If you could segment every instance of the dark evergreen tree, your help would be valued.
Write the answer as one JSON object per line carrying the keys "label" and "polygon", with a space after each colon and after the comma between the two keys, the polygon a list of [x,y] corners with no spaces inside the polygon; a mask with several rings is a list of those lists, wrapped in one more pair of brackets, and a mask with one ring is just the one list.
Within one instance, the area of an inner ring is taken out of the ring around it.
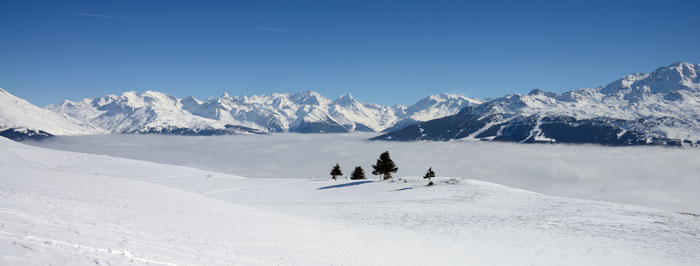
{"label": "dark evergreen tree", "polygon": [[351,175],[351,180],[359,180],[366,179],[364,171],[362,167],[357,165]]}
{"label": "dark evergreen tree", "polygon": [[373,169],[372,175],[381,175],[383,180],[392,178],[391,173],[396,173],[398,169],[396,165],[391,159],[388,151],[381,154],[375,165],[372,165]]}
{"label": "dark evergreen tree", "polygon": [[332,169],[330,173],[330,174],[332,177],[332,179],[337,180],[337,176],[343,175],[343,174],[338,163],[336,163],[336,164]]}
{"label": "dark evergreen tree", "polygon": [[423,177],[425,179],[429,179],[429,181],[428,186],[434,185],[431,179],[431,178],[435,177],[435,173],[432,169],[432,167],[431,166]]}

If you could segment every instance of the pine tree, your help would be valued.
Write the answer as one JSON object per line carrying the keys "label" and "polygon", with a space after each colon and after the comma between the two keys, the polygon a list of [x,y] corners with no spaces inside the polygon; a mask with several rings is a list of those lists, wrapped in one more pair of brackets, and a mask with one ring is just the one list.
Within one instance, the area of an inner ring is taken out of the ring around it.
{"label": "pine tree", "polygon": [[423,177],[425,179],[429,179],[429,183],[428,186],[434,185],[433,184],[431,178],[435,177],[435,173],[432,169],[432,167],[431,166]]}
{"label": "pine tree", "polygon": [[351,180],[360,180],[365,179],[365,174],[363,169],[361,166],[357,166],[354,170],[351,175]]}
{"label": "pine tree", "polygon": [[395,164],[391,159],[388,151],[381,154],[375,165],[372,165],[373,169],[372,175],[382,175],[383,179],[384,180],[392,178],[391,173],[397,173],[398,168]]}
{"label": "pine tree", "polygon": [[343,175],[343,174],[338,163],[336,163],[336,164],[332,169],[330,173],[330,174],[332,177],[332,179],[337,180],[337,176]]}

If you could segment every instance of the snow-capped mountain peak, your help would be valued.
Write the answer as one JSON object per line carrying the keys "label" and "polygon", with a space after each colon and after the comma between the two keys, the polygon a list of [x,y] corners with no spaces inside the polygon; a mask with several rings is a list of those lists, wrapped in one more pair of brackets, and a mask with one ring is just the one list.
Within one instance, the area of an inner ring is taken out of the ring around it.
{"label": "snow-capped mountain peak", "polygon": [[685,62],[678,62],[666,67],[659,68],[649,73],[637,73],[626,76],[614,82],[600,88],[600,92],[604,94],[623,93],[623,94],[636,93],[666,93],[674,91],[685,91],[696,92],[700,91],[700,78],[698,73],[700,70],[700,64],[693,64]]}
{"label": "snow-capped mountain peak", "polygon": [[404,111],[406,115],[417,121],[424,121],[429,120],[433,117],[443,117],[448,115],[455,114],[452,110],[456,109],[460,110],[465,107],[477,105],[483,103],[483,101],[458,95],[442,93],[441,94],[431,95],[420,100],[415,104],[406,108]]}
{"label": "snow-capped mountain peak", "polygon": [[220,98],[213,97],[201,102],[192,96],[181,99],[156,91],[148,91],[141,93],[130,91],[117,96],[109,95],[75,102],[67,101],[57,105],[50,105],[45,108],[59,112],[113,132],[141,132],[152,129],[175,128],[222,128],[228,125],[236,125],[271,132],[330,132],[365,131],[381,131],[391,127],[403,126],[455,113],[464,107],[481,103],[481,101],[457,95],[441,94],[428,97],[409,107],[392,107],[360,102],[349,94],[341,95],[337,100],[331,100],[314,91],[308,91],[286,94],[275,93],[266,95],[232,96],[225,92]]}
{"label": "snow-capped mountain peak", "polygon": [[[184,110],[185,106],[178,98],[156,91],[146,91],[142,93],[130,91],[117,96],[109,95],[92,99],[86,99],[68,104],[64,103],[57,105],[48,105],[46,109],[56,111],[86,122],[97,127],[106,129],[111,132],[128,133],[148,132],[154,130],[158,131],[170,128],[185,128],[198,130],[211,127],[222,128],[224,125],[217,121],[193,115]],[[188,105],[196,104],[200,101],[193,98],[189,98],[184,102]]]}
{"label": "snow-capped mountain peak", "polygon": [[[444,120],[432,121],[390,134],[378,137],[378,139],[406,140],[413,139],[458,139],[462,138],[526,142],[547,141],[592,142],[619,145],[661,143],[671,139],[673,143],[679,143],[678,138],[688,143],[700,140],[700,79],[698,75],[700,65],[681,62],[657,69],[649,73],[638,73],[625,76],[607,85],[593,89],[580,89],[568,91],[560,94],[536,89],[526,95],[510,94],[473,107],[463,109],[456,118],[445,118],[455,124],[453,128],[445,125]],[[431,129],[432,122],[441,130]],[[430,103],[432,99],[426,99],[422,102]]]}
{"label": "snow-capped mountain peak", "polygon": [[297,104],[306,105],[328,105],[331,101],[320,94],[316,92],[312,91],[303,91],[305,92],[294,93],[289,95],[289,99],[293,102]]}
{"label": "snow-capped mountain peak", "polygon": [[181,101],[181,103],[186,104],[202,104],[202,101],[199,100],[192,96],[190,96],[183,98]]}
{"label": "snow-capped mountain peak", "polygon": [[333,104],[336,105],[348,106],[357,104],[359,103],[351,94],[347,93],[346,93],[342,95],[337,99],[333,101]]}

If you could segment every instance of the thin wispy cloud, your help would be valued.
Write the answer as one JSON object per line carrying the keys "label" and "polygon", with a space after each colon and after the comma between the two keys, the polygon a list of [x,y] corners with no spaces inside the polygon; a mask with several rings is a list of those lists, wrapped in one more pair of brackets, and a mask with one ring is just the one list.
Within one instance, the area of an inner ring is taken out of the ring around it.
{"label": "thin wispy cloud", "polygon": [[76,16],[91,17],[107,19],[127,20],[131,20],[134,18],[125,17],[115,16],[100,14],[91,13],[75,12],[55,11],[47,11],[47,13],[58,14],[69,15]]}
{"label": "thin wispy cloud", "polygon": [[273,27],[261,26],[256,26],[255,29],[267,31],[279,32],[283,32],[288,30],[286,29]]}

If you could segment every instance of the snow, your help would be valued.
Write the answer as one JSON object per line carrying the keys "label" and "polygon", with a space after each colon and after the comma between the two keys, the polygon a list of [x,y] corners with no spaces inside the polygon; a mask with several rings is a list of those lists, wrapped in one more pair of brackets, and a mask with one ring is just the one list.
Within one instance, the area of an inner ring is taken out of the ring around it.
{"label": "snow", "polygon": [[151,128],[158,129],[175,127],[195,129],[216,128],[224,128],[225,124],[218,121],[197,116],[183,110],[185,103],[197,103],[196,99],[188,99],[183,104],[180,99],[159,92],[149,91],[141,93],[130,91],[119,96],[109,95],[93,99],[86,99],[76,102],[66,100],[58,105],[48,105],[46,109],[65,114],[86,123],[105,130],[118,133],[147,131]]}
{"label": "snow", "polygon": [[42,130],[51,134],[58,135],[72,135],[87,134],[106,133],[106,131],[82,123],[75,119],[40,108],[22,99],[17,97],[0,88],[0,129],[7,128],[20,128],[38,130]]}
{"label": "snow", "polygon": [[425,121],[450,115],[456,114],[455,110],[460,110],[465,107],[479,105],[484,101],[458,96],[459,95],[441,93],[443,94],[432,95],[421,100],[414,105],[407,107],[404,111],[409,117],[416,121]]}
{"label": "snow", "polygon": [[[531,145],[469,141],[431,142],[367,142],[375,134],[355,133],[351,134],[285,134],[202,137],[126,135],[61,136],[44,141],[21,144],[0,137],[0,265],[700,265],[700,167],[700,150],[691,148],[633,147],[605,147],[590,145]],[[43,130],[56,135],[126,132],[161,127],[219,128],[229,123],[285,133],[298,124],[329,121],[354,129],[361,125],[379,131],[408,122],[426,120],[452,114],[469,105],[468,111],[503,117],[497,123],[522,116],[568,115],[578,118],[608,117],[628,120],[667,117],[670,122],[651,126],[645,131],[673,138],[700,137],[700,64],[676,63],[647,74],[632,74],[601,88],[576,90],[560,94],[535,90],[528,95],[510,95],[486,103],[456,95],[432,95],[411,106],[390,107],[358,102],[349,94],[332,101],[315,92],[210,98],[202,102],[192,97],[181,99],[158,92],[129,92],[39,108],[0,89],[0,126]],[[337,161],[346,173],[359,164],[367,170],[382,151],[390,151],[400,170],[392,180],[332,181],[327,172]],[[419,177],[430,167],[438,173],[433,187]],[[530,133],[538,140],[549,140],[537,129]]]}
{"label": "snow", "polygon": [[601,88],[602,93],[607,94],[616,93],[622,91],[647,90],[651,93],[664,93],[681,90],[692,91],[696,91],[700,90],[700,77],[697,72],[700,72],[700,64],[693,64],[685,62],[678,62],[666,67],[661,67],[650,73],[639,73],[626,76],[619,80]]}
{"label": "snow", "polygon": [[218,98],[213,97],[203,101],[190,97],[181,99],[159,92],[147,91],[142,93],[126,92],[119,96],[111,95],[90,99],[84,99],[77,102],[65,101],[57,105],[48,105],[46,109],[58,112],[112,132],[136,132],[150,128],[184,127],[196,129],[209,128],[223,128],[225,124],[239,125],[272,132],[287,132],[304,123],[325,122],[337,123],[353,130],[360,124],[375,131],[380,131],[398,124],[413,121],[424,121],[454,114],[465,107],[482,103],[482,101],[462,96],[443,94],[430,96],[409,107],[392,107],[366,103],[361,103],[348,94],[344,95],[333,101],[313,91],[285,94],[274,93],[269,95],[237,96],[233,97],[226,93]]}
{"label": "snow", "polygon": [[[122,94],[83,99],[75,102],[67,100],[60,104],[48,106],[43,110],[4,91],[0,91],[0,127],[24,127],[43,130],[56,135],[96,133],[136,133],[170,128],[207,129],[222,129],[228,124],[237,125],[270,132],[294,132],[296,128],[305,128],[306,124],[316,124],[335,126],[337,131],[352,130],[376,132],[399,129],[404,126],[456,114],[462,110],[483,118],[495,118],[489,125],[502,123],[515,117],[526,117],[569,116],[579,119],[614,118],[624,130],[643,133],[648,137],[700,140],[700,65],[680,62],[644,74],[640,73],[629,75],[600,88],[571,90],[560,94],[536,89],[527,95],[511,94],[488,102],[457,95],[445,94],[431,95],[410,106],[384,106],[359,102],[347,93],[333,101],[313,91],[285,94],[274,93],[269,95],[233,96],[225,93],[219,98],[213,97],[203,101],[190,97],[181,99],[160,92],[148,91],[141,93],[130,91]],[[547,136],[541,136],[536,132],[531,132],[538,139],[547,140]],[[305,129],[316,132],[322,129]]]}
{"label": "snow", "polygon": [[695,216],[637,206],[549,196],[471,179],[444,177],[437,168],[436,186],[427,187],[420,177],[378,182],[298,178],[248,178],[184,167],[103,156],[44,149],[0,139],[0,245],[0,264],[17,265],[364,265],[697,265],[700,260],[700,219]]}
{"label": "snow", "polygon": [[[378,243],[367,242],[346,229],[332,224],[264,211],[208,198],[197,194],[134,179],[160,179],[189,177],[195,180],[215,179],[228,180],[243,180],[239,177],[186,168],[91,155],[37,149],[0,139],[0,156],[2,163],[0,170],[0,246],[0,264],[5,265],[265,265],[349,265],[356,263],[363,265],[381,264],[390,265],[381,257],[362,258],[355,253],[369,253],[379,249]],[[352,252],[338,252],[339,244],[346,245],[345,249]],[[329,234],[343,230],[344,234]],[[392,260],[403,261],[396,256]]]}
{"label": "snow", "polygon": [[367,170],[381,152],[389,151],[399,167],[398,176],[422,176],[431,165],[438,175],[464,177],[488,181],[547,194],[631,204],[700,214],[700,179],[700,149],[689,148],[635,147],[604,147],[593,145],[563,145],[498,143],[475,141],[427,142],[395,142],[367,141],[374,133],[328,134],[302,134],[286,133],[260,136],[231,136],[201,137],[137,135],[117,135],[58,137],[40,142],[26,142],[42,147],[122,157],[191,167],[255,178],[325,178],[330,168],[338,162],[346,172],[359,164]]}
{"label": "snow", "polygon": [[[502,115],[503,120],[519,116],[529,117],[534,115],[539,118],[547,116],[569,116],[577,119],[610,118],[630,121],[660,119],[660,123],[632,129],[654,136],[676,139],[700,139],[700,75],[700,64],[676,63],[666,67],[660,68],[650,73],[629,75],[607,85],[593,89],[580,89],[568,91],[560,94],[535,89],[527,95],[510,94],[475,107],[470,112],[483,118],[496,114]],[[501,123],[506,121],[495,121]]]}
{"label": "snow", "polygon": [[354,129],[359,123],[376,131],[380,131],[391,125],[397,123],[398,118],[395,108],[366,103],[361,103],[355,99],[349,94],[344,94],[334,101],[329,108],[330,115],[336,118],[339,124],[349,127]]}

